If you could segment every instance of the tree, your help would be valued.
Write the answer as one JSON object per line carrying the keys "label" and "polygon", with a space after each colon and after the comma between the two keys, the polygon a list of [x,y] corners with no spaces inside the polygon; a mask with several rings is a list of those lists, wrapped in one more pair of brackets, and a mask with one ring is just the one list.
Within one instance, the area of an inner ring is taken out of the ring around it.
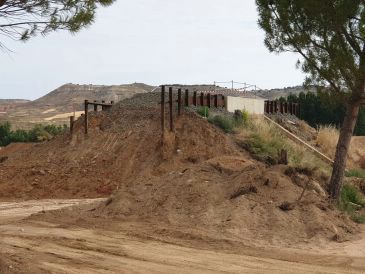
{"label": "tree", "polygon": [[300,55],[297,65],[307,74],[306,83],[329,87],[333,93],[340,94],[346,93],[346,114],[341,127],[339,140],[337,146],[332,175],[330,181],[329,191],[331,199],[338,199],[340,195],[346,164],[347,155],[360,107],[364,103],[365,95],[364,91],[365,81],[365,0],[359,0],[260,0],[256,0],[259,16],[259,25],[266,33],[265,44],[270,51],[278,53],[285,52],[294,52]]}
{"label": "tree", "polygon": [[29,0],[0,0],[0,34],[13,39],[19,39],[24,41],[38,34],[45,35],[52,31],[61,30],[67,30],[74,33],[91,24],[94,19],[96,10],[98,5],[105,6],[112,4],[115,0]]}

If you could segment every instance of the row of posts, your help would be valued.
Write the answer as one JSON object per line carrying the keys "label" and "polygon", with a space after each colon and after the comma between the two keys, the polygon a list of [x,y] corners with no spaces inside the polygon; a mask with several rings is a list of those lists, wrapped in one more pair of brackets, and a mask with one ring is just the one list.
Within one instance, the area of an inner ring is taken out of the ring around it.
{"label": "row of posts", "polygon": [[[202,92],[199,95],[197,91],[193,92],[192,100],[189,94],[189,90],[186,88],[184,95],[184,101],[183,98],[183,92],[181,88],[178,89],[177,110],[177,115],[180,116],[182,111],[182,107],[183,105],[187,107],[191,104],[195,106],[205,106],[210,108],[214,106],[215,107],[225,107],[225,96],[218,94],[213,94],[208,93],[206,94]],[[173,109],[174,99],[173,88],[169,87],[168,91],[169,101],[168,100],[169,106],[169,113],[170,131],[174,131],[174,120]],[[161,124],[162,132],[166,131],[165,130],[165,105],[166,103],[165,98],[166,90],[166,86],[161,86]]]}
{"label": "row of posts", "polygon": [[294,116],[300,117],[300,104],[291,102],[283,102],[275,100],[276,101],[265,101],[265,113],[271,114],[274,113],[278,113],[296,115]]}
{"label": "row of posts", "polygon": [[[111,103],[106,103],[104,100],[99,103],[95,100],[92,102],[87,101],[89,100],[85,100],[84,103],[84,114],[82,114],[84,117],[84,130],[85,134],[88,134],[88,119],[89,105],[93,105],[93,109],[95,113],[96,112],[98,111],[98,107],[101,106],[101,110],[103,111],[108,110],[113,106],[114,102],[114,101],[109,102]],[[72,134],[74,129],[75,117],[76,116],[70,116],[70,133]]]}

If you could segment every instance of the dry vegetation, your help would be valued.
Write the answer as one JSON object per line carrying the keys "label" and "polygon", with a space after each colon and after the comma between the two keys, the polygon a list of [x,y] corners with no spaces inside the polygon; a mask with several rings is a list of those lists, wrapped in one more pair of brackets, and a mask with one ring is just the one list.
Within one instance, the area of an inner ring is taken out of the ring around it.
{"label": "dry vegetation", "polygon": [[339,132],[338,129],[333,126],[320,126],[318,130],[318,133],[316,141],[316,145],[317,145],[321,148],[322,152],[329,156],[329,157],[334,158],[337,144],[339,136]]}
{"label": "dry vegetation", "polygon": [[280,150],[284,149],[288,151],[289,166],[296,168],[312,170],[319,178],[327,178],[330,174],[330,166],[324,162],[302,146],[292,141],[285,136],[272,124],[263,119],[264,118],[250,118],[248,123],[245,127],[238,129],[240,133],[240,137],[254,156],[257,156],[262,159],[268,159],[275,162],[276,159]]}

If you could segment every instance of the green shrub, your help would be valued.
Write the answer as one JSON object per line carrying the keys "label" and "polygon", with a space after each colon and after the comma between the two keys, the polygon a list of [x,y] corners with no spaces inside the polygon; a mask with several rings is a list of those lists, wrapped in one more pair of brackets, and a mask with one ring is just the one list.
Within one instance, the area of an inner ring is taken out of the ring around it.
{"label": "green shrub", "polygon": [[263,139],[261,135],[257,133],[255,133],[250,135],[246,141],[246,147],[248,150],[256,159],[264,161],[273,164],[277,163],[278,157],[278,152],[286,148],[285,142],[278,138],[272,138],[268,140]]}
{"label": "green shrub", "polygon": [[365,200],[363,196],[359,190],[355,187],[350,185],[345,185],[342,189],[339,204],[339,208],[343,211],[344,211],[350,215],[352,220],[358,223],[365,223],[365,215],[363,211],[365,207]]}
{"label": "green shrub", "polygon": [[217,126],[223,130],[227,133],[232,133],[235,126],[234,119],[228,116],[218,115],[217,115],[212,118],[209,118],[208,121],[213,124]]}
{"label": "green shrub", "polygon": [[36,125],[30,130],[26,130],[18,129],[14,131],[11,131],[11,126],[9,122],[4,122],[6,123],[0,124],[0,146],[5,146],[13,142],[39,142],[49,140],[53,138],[53,137],[62,133],[67,129],[66,125],[62,126],[50,125]]}
{"label": "green shrub", "polygon": [[209,108],[206,106],[201,106],[203,107],[199,107],[197,111],[199,115],[201,115],[203,117],[208,118],[209,116]]}
{"label": "green shrub", "polygon": [[249,119],[249,115],[248,111],[244,110],[242,110],[242,116],[243,122],[246,126],[248,123]]}
{"label": "green shrub", "polygon": [[345,172],[345,176],[348,177],[365,178],[365,170],[363,169],[352,169],[350,170]]}

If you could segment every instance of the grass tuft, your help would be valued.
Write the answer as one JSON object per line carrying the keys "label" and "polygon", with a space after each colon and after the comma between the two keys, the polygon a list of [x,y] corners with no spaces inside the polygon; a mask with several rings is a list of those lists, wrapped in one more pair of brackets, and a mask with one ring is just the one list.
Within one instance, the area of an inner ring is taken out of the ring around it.
{"label": "grass tuft", "polygon": [[345,174],[346,177],[352,177],[361,178],[365,178],[365,170],[363,169],[352,169],[345,172]]}

